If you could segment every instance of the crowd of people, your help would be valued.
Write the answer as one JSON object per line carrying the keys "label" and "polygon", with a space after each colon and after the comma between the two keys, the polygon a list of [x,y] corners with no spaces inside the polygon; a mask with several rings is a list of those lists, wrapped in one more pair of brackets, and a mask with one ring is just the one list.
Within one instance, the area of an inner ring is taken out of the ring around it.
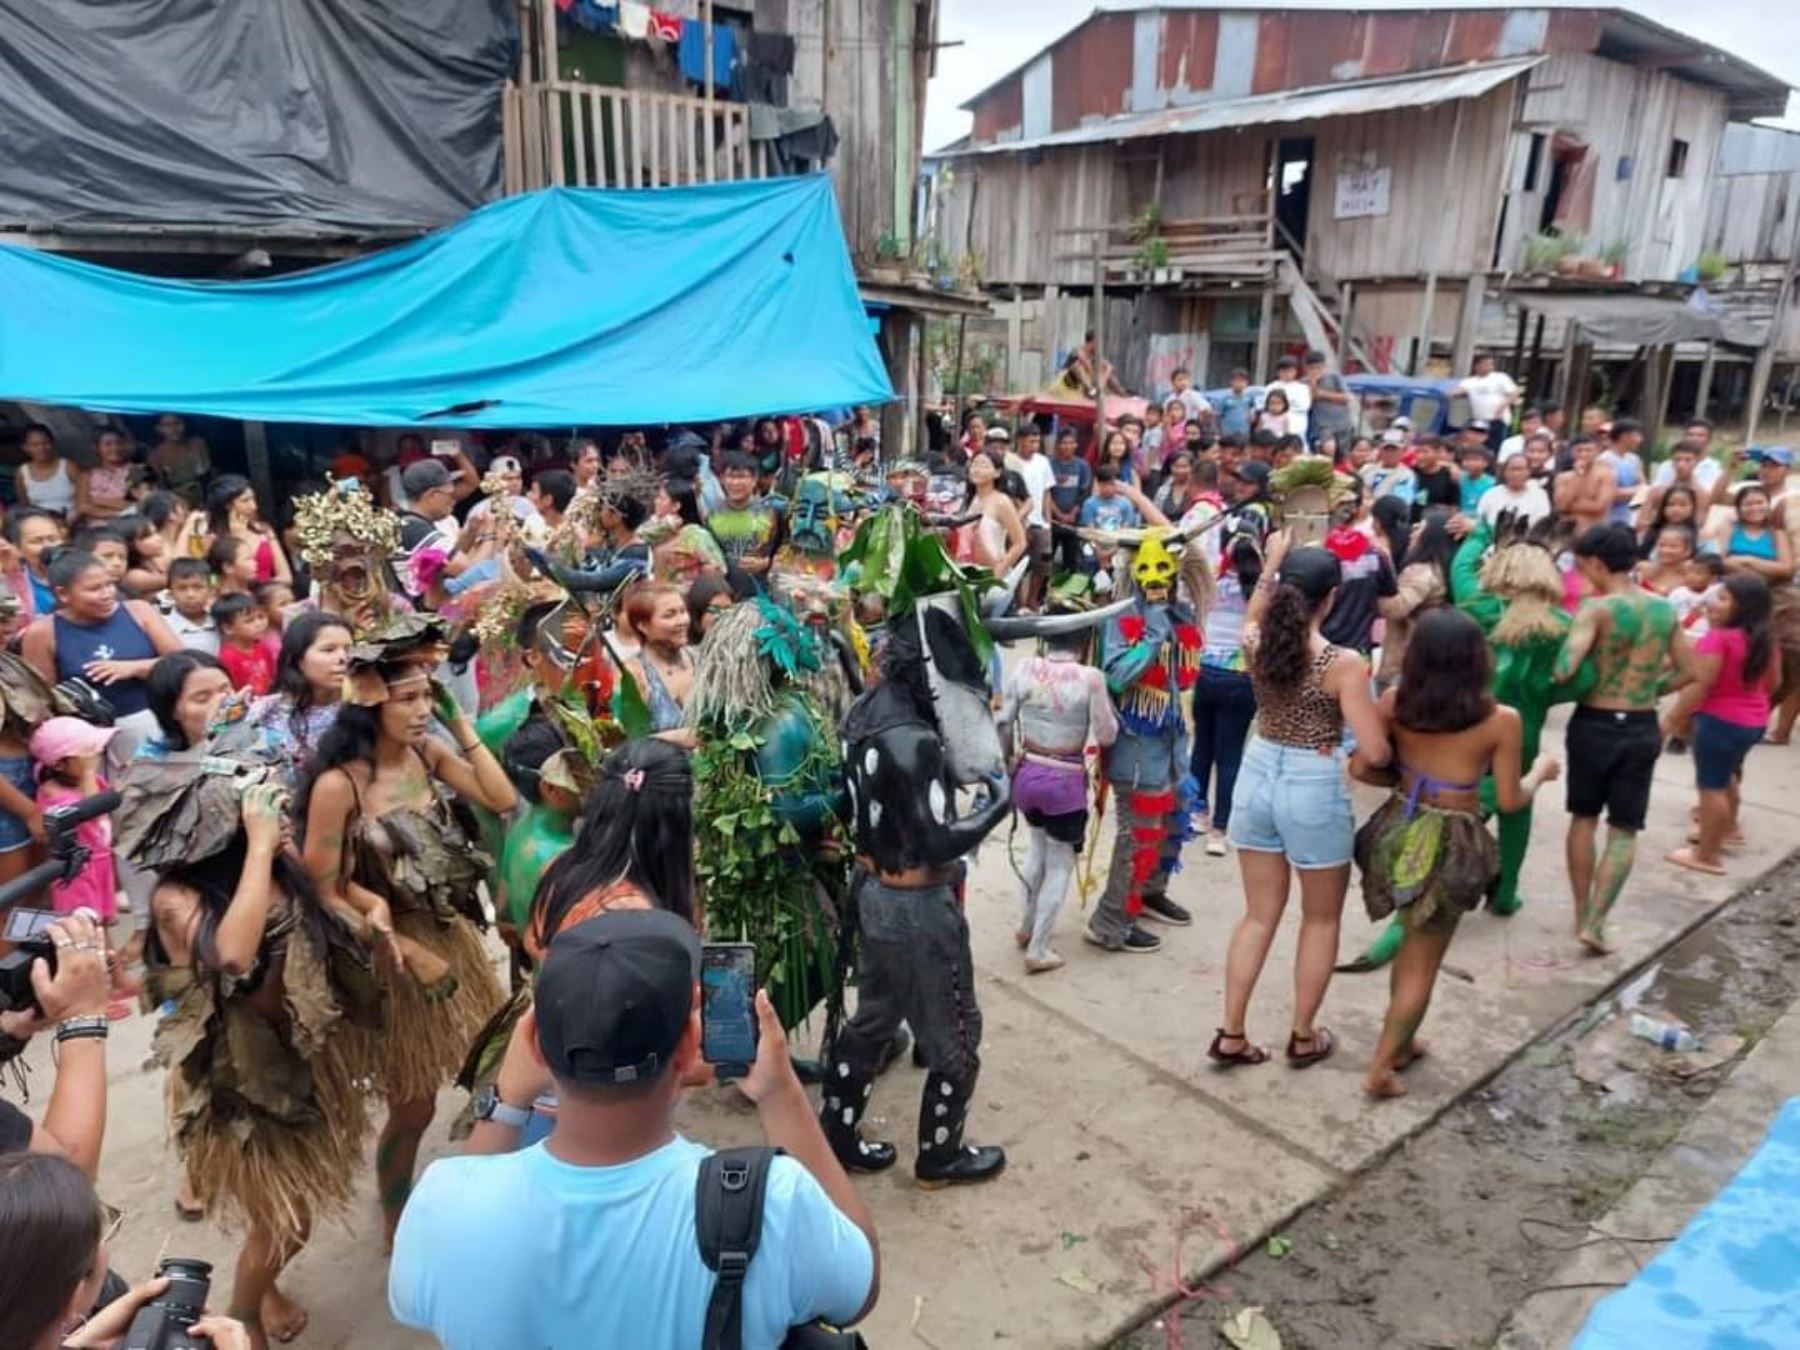
{"label": "crowd of people", "polygon": [[[156,419],[153,444],[106,423],[83,469],[30,427],[0,550],[0,884],[56,861],[58,879],[12,905],[46,914],[30,999],[0,1019],[8,1057],[39,1033],[56,1040],[55,1080],[38,1122],[1,1103],[0,1213],[18,1259],[0,1263],[0,1343],[104,1346],[162,1284],[110,1289],[97,1197],[110,1024],[152,1014],[184,1215],[243,1233],[227,1296],[195,1333],[254,1350],[301,1335],[308,1315],[280,1286],[283,1271],[373,1164],[396,1317],[450,1344],[715,1344],[722,1280],[702,1257],[708,1150],[674,1133],[681,1092],[732,1075],[781,1155],[763,1162],[761,1244],[731,1305],[745,1345],[778,1345],[794,1326],[853,1324],[878,1298],[878,1241],[851,1175],[894,1167],[899,1150],[861,1131],[874,1080],[908,1049],[925,1070],[913,1175],[926,1188],[993,1179],[1005,1154],[964,1140],[982,1029],[964,895],[969,858],[1014,813],[1024,834],[1015,937],[1027,975],[1054,976],[1061,909],[1109,811],[1113,850],[1080,936],[1102,954],[1151,954],[1193,918],[1170,890],[1186,842],[1237,863],[1246,904],[1228,945],[1223,1013],[1207,1054],[1223,1070],[1266,1063],[1249,1007],[1297,875],[1301,913],[1286,1061],[1312,1066],[1339,1048],[1323,1016],[1352,879],[1384,930],[1360,964],[1393,963],[1390,1008],[1363,1083],[1374,1100],[1402,1094],[1439,966],[1464,913],[1514,913],[1535,795],[1565,778],[1572,943],[1604,954],[1663,753],[1690,755],[1698,789],[1691,838],[1669,861],[1714,874],[1742,841],[1738,782],[1753,746],[1788,741],[1799,705],[1787,450],[1719,450],[1701,421],[1656,465],[1631,420],[1533,405],[1485,358],[1463,385],[1471,417],[1442,437],[1389,417],[1370,436],[1342,379],[1309,351],[1259,391],[1241,370],[1210,400],[1180,371],[1167,397],[1095,435],[982,410],[934,426],[922,459],[886,456],[870,411],[601,437],[418,435],[346,444],[316,482],[284,492],[279,518],[173,414]],[[697,1010],[702,938],[751,944],[762,979],[754,1060],[719,1071]],[[414,1176],[442,1088],[467,1089],[457,1154]],[[787,1034],[824,1008],[819,1059],[796,1058]],[[1553,703],[1574,704],[1562,757],[1541,746]],[[551,1267],[567,1299],[510,1299]],[[1389,789],[1359,826],[1351,780]],[[113,789],[118,807],[69,827],[67,813]]]}

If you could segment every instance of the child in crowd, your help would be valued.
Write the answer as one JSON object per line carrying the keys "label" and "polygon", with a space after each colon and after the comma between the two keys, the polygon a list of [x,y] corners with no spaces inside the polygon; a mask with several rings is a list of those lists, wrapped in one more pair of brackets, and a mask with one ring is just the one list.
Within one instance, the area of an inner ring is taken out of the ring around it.
{"label": "child in crowd", "polygon": [[168,568],[168,593],[172,607],[168,617],[169,627],[187,649],[218,655],[220,634],[210,612],[214,598],[212,571],[205,560],[187,557],[173,559]]}
{"label": "child in crowd", "polygon": [[221,534],[207,552],[206,560],[213,574],[217,594],[221,597],[230,594],[242,594],[248,597],[257,580],[257,568],[254,546],[232,534]]}
{"label": "child in crowd", "polygon": [[[28,744],[37,777],[36,804],[39,813],[73,805],[108,789],[107,781],[100,773],[101,759],[116,729],[99,727],[77,718],[64,716],[47,719],[32,735]],[[117,916],[117,881],[112,846],[111,816],[102,815],[76,826],[75,839],[88,850],[88,857],[74,877],[50,884],[50,904],[58,915],[68,915],[81,906],[93,911],[105,931]],[[122,980],[123,961],[114,963],[113,995],[106,1008],[108,1018],[118,1020],[130,1015],[129,997],[136,992]]]}
{"label": "child in crowd", "polygon": [[1685,564],[1682,584],[1669,591],[1666,598],[1675,609],[1678,621],[1691,640],[1696,640],[1709,632],[1708,608],[1713,591],[1725,577],[1724,560],[1717,553],[1707,552],[1693,557]]}
{"label": "child in crowd", "polygon": [[253,591],[255,601],[262,609],[267,619],[268,630],[272,639],[278,641],[283,631],[285,614],[296,602],[293,587],[288,583],[276,580],[257,585]]}
{"label": "child in crowd", "polygon": [[235,688],[259,697],[268,693],[272,687],[280,641],[268,632],[269,623],[267,614],[248,593],[231,592],[220,595],[211,605],[211,616],[218,630],[220,661]]}
{"label": "child in crowd", "polygon": [[89,553],[104,567],[109,578],[116,586],[122,583],[129,565],[129,550],[124,534],[113,525],[91,527],[78,531],[74,538],[74,546],[77,550]]}
{"label": "child in crowd", "polygon": [[1459,461],[1462,472],[1459,483],[1460,510],[1463,515],[1473,518],[1477,515],[1482,496],[1497,483],[1489,469],[1490,453],[1483,445],[1464,446],[1459,453]]}

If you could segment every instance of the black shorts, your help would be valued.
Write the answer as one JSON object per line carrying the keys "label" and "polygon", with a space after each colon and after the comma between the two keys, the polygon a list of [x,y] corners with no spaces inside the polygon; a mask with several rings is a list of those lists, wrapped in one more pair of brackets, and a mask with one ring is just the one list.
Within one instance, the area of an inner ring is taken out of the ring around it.
{"label": "black shorts", "polygon": [[1616,711],[1579,707],[1571,717],[1566,734],[1566,806],[1571,816],[1595,818],[1604,813],[1611,826],[1636,832],[1644,828],[1655,767],[1663,745],[1655,711]]}
{"label": "black shorts", "polygon": [[1079,854],[1083,849],[1090,812],[1084,809],[1076,812],[1049,814],[1034,810],[1027,810],[1022,813],[1027,823],[1034,827],[1041,828],[1051,840],[1070,845]]}

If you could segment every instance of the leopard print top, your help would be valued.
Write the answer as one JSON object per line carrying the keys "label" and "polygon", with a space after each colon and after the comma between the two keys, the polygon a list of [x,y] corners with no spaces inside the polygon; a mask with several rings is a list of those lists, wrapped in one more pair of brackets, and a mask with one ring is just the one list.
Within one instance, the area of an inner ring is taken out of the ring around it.
{"label": "leopard print top", "polygon": [[1290,690],[1277,690],[1253,675],[1257,703],[1258,733],[1264,740],[1287,746],[1320,751],[1334,750],[1342,743],[1344,725],[1342,711],[1337,699],[1323,687],[1323,677],[1338,653],[1337,647],[1328,645],[1316,658],[1299,683]]}

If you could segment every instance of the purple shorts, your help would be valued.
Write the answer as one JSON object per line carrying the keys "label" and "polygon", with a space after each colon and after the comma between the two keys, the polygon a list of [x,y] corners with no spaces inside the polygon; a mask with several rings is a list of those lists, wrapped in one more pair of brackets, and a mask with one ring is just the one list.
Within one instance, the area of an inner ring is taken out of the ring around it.
{"label": "purple shorts", "polygon": [[1053,838],[1071,844],[1079,851],[1085,834],[1088,816],[1086,772],[1080,764],[1057,766],[1029,758],[1022,761],[1013,778],[1013,800],[1015,808],[1028,824],[1042,828]]}

